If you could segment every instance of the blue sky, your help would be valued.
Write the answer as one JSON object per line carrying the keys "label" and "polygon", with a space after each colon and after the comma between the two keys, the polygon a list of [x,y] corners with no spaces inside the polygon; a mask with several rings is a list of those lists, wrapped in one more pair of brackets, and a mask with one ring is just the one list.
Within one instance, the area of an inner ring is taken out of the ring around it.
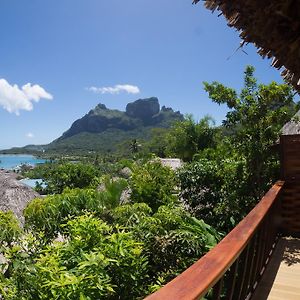
{"label": "blue sky", "polygon": [[86,113],[98,103],[104,103],[107,107],[124,110],[127,103],[136,99],[154,96],[158,97],[161,105],[169,106],[184,113],[192,113],[197,119],[209,114],[219,123],[226,115],[226,108],[212,103],[203,90],[202,82],[216,80],[239,90],[242,85],[242,75],[246,65],[250,64],[256,67],[256,75],[260,82],[268,83],[273,80],[282,82],[278,71],[270,67],[270,61],[262,59],[251,45],[244,48],[247,54],[240,50],[236,51],[239,46],[240,40],[236,31],[228,27],[223,17],[219,17],[204,8],[202,3],[192,5],[191,0],[44,0],[0,0],[0,34],[1,38],[0,55],[0,149],[15,146],[49,143],[68,129],[73,121]]}

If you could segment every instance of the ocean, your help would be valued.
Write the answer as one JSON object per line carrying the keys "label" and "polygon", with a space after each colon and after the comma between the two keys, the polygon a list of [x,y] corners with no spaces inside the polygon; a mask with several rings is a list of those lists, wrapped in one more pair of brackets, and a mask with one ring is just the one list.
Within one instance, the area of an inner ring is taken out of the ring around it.
{"label": "ocean", "polygon": [[47,160],[37,158],[31,155],[14,155],[0,154],[0,168],[9,170],[13,169],[22,164],[37,165],[35,164],[42,163],[43,163]]}

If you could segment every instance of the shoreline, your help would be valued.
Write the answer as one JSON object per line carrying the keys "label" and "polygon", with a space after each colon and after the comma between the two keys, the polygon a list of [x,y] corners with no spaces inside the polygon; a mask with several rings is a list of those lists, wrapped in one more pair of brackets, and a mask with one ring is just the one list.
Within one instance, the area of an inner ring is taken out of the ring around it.
{"label": "shoreline", "polygon": [[22,169],[22,166],[28,166],[28,168],[33,168],[37,165],[47,163],[48,161],[47,159],[39,157],[35,155],[27,154],[0,154],[0,169],[9,170],[16,170]]}

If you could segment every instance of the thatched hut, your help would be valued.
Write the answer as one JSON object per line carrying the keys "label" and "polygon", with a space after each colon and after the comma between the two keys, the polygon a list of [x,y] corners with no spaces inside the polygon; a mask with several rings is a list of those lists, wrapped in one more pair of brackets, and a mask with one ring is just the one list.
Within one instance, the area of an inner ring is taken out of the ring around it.
{"label": "thatched hut", "polygon": [[293,117],[293,118],[282,127],[281,131],[281,135],[300,135],[300,109]]}
{"label": "thatched hut", "polygon": [[[224,15],[227,20],[229,26],[237,29],[242,40],[242,45],[246,43],[253,43],[258,49],[258,53],[263,57],[273,58],[271,65],[278,69],[284,68],[281,73],[284,78],[293,85],[296,90],[300,93],[300,0],[234,0],[206,0],[204,6],[213,11],[218,10]],[[197,3],[201,0],[194,0],[193,3]]]}
{"label": "thatched hut", "polygon": [[24,222],[23,211],[26,206],[31,200],[36,198],[41,196],[31,188],[25,185],[17,180],[17,175],[12,172],[7,171],[3,170],[0,170],[0,211],[12,211],[23,225]]}
{"label": "thatched hut", "polygon": [[175,171],[180,168],[183,167],[183,161],[181,159],[175,158],[159,158],[160,163],[164,166],[167,167],[168,167]]}

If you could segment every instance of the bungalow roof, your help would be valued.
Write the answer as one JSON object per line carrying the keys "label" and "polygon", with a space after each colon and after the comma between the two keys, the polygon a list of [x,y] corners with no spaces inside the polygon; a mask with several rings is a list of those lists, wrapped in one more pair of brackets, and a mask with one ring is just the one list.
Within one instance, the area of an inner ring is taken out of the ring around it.
{"label": "bungalow roof", "polygon": [[[300,0],[210,0],[206,0],[204,4],[206,8],[212,11],[220,11],[225,17],[229,26],[237,29],[242,40],[241,46],[247,43],[252,43],[258,48],[258,52],[263,58],[267,57],[272,59],[272,66],[282,70],[281,74],[285,80],[292,84],[297,91],[300,92]],[[194,0],[193,3],[197,3],[201,0]]]}

